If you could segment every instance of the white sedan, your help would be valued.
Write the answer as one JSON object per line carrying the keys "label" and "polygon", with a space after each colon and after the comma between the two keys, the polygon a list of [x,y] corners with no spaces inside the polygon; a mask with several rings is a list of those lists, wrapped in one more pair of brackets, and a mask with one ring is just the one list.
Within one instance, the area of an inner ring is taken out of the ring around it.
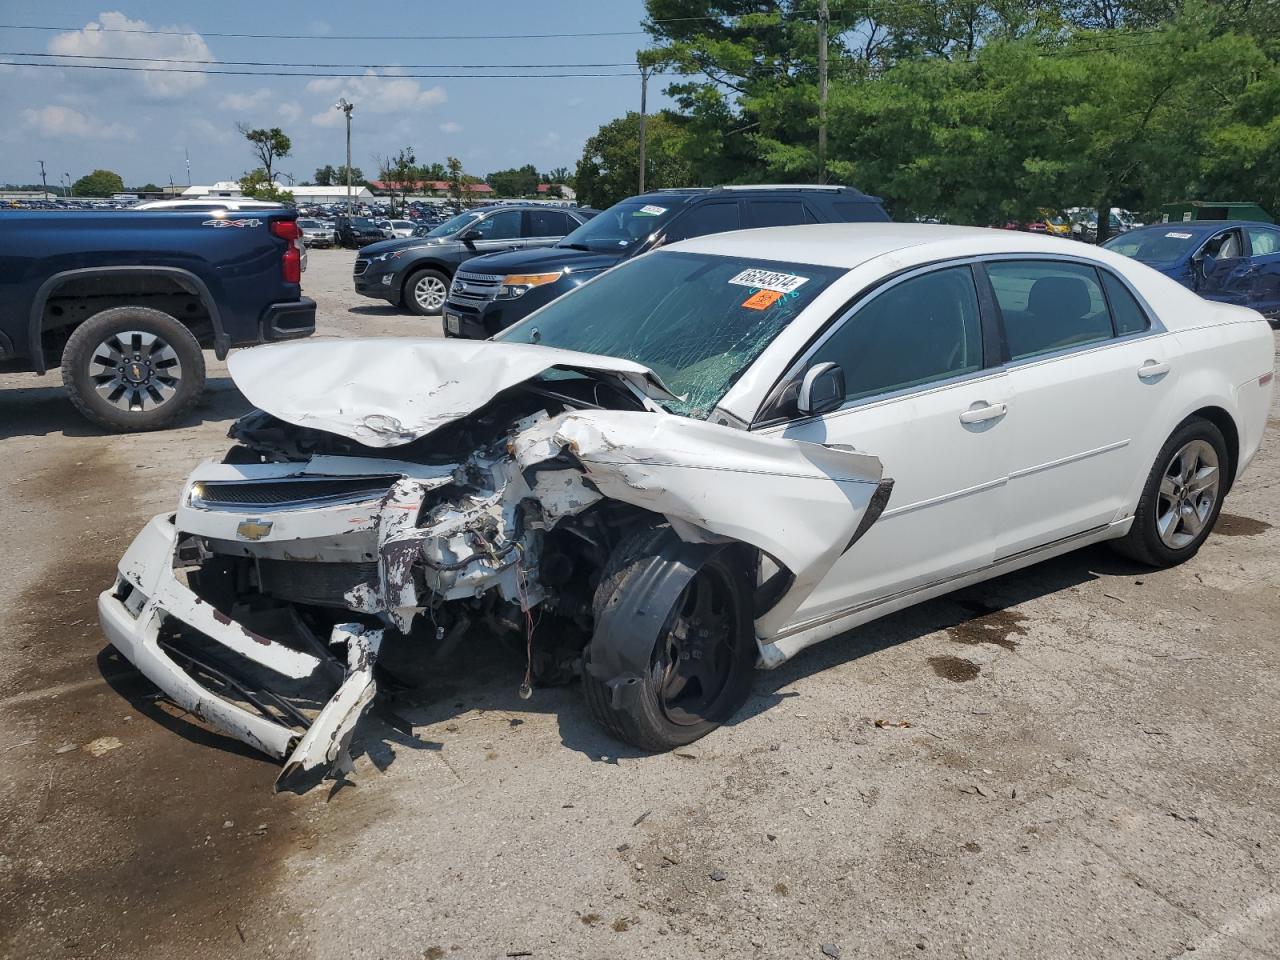
{"label": "white sedan", "polygon": [[518,636],[520,689],[581,674],[590,709],[613,736],[661,751],[703,736],[742,706],[755,666],[774,667],[810,644],[928,598],[1100,540],[1157,567],[1192,558],[1213,526],[1230,487],[1258,451],[1271,401],[1274,345],[1268,323],[1247,309],[1208,302],[1134,260],[1067,241],[1021,233],[928,225],[854,224],[778,228],[721,234],[664,247],[599,276],[490,341],[314,341],[246,350],[230,358],[231,375],[257,409],[232,428],[238,447],[195,470],[173,513],[154,518],[121,561],[117,583],[99,599],[108,638],[180,706],[286,762],[284,782],[309,783],[345,757],[355,722],[375,692],[372,667],[387,636],[428,657],[471,641],[480,624]]}

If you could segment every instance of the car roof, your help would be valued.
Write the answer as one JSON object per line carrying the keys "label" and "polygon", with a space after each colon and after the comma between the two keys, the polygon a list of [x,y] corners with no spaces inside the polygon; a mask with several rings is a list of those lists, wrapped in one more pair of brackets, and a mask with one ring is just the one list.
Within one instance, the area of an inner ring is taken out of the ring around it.
{"label": "car roof", "polygon": [[910,264],[967,255],[994,253],[1029,253],[1089,255],[1098,248],[1065,238],[988,228],[908,223],[835,223],[763,228],[714,234],[675,243],[661,249],[811,264],[851,269],[878,257],[910,249]]}
{"label": "car roof", "polygon": [[[1201,220],[1197,221],[1182,221],[1144,225],[1127,233],[1143,233],[1158,230],[1201,233],[1210,233],[1235,227],[1254,226],[1270,227],[1275,229],[1275,225],[1263,221],[1247,220]],[[1118,236],[1124,236],[1129,234],[1122,234]]]}

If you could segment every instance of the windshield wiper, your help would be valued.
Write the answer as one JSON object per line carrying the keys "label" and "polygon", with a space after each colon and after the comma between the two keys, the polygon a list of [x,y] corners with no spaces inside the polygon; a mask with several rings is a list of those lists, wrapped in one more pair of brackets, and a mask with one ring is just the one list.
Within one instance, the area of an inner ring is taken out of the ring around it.
{"label": "windshield wiper", "polygon": [[558,243],[556,246],[563,249],[571,249],[580,250],[586,252],[591,252],[590,248],[584,244],[576,243]]}

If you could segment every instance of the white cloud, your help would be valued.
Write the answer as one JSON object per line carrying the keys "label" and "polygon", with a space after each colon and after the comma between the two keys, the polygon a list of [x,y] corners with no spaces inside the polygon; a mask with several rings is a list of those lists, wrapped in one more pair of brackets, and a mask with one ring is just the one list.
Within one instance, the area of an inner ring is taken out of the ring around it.
{"label": "white cloud", "polygon": [[452,134],[460,132],[463,130],[462,125],[454,121],[448,121],[443,123],[439,124],[439,130],[446,134]]}
{"label": "white cloud", "polygon": [[303,109],[301,105],[293,101],[288,101],[278,105],[277,112],[283,122],[288,123],[293,123],[302,115]]}
{"label": "white cloud", "polygon": [[[446,102],[447,93],[444,87],[439,85],[424,89],[417,80],[367,71],[365,75],[357,78],[319,78],[308,83],[307,88],[311,93],[337,94],[356,104],[356,116],[366,113],[381,114],[401,114],[427,111]],[[344,118],[340,112],[330,108],[312,115],[311,121],[315,126],[332,127],[340,125]]]}
{"label": "white cloud", "polygon": [[[140,72],[131,75],[144,94],[155,99],[177,99],[205,85],[207,78],[199,73],[178,73],[177,68],[199,69],[190,65],[157,62],[163,59],[214,60],[213,55],[201,36],[193,31],[180,34],[149,34],[138,32],[152,29],[146,20],[132,20],[118,12],[105,12],[78,31],[59,34],[48,43],[50,53],[83,56],[124,56],[148,59],[153,62],[135,65],[158,67],[153,71]],[[94,74],[94,83],[101,83],[100,71],[84,71],[85,75]],[[168,30],[180,29],[175,27],[164,27]]]}
{"label": "white cloud", "polygon": [[269,88],[263,87],[251,93],[231,93],[222,98],[221,105],[224,109],[240,112],[250,111],[259,109],[271,100],[272,92]]}
{"label": "white cloud", "polygon": [[22,118],[24,127],[48,138],[75,140],[110,140],[133,139],[135,131],[119,123],[103,123],[92,120],[83,113],[65,106],[50,105],[42,108],[22,110]]}

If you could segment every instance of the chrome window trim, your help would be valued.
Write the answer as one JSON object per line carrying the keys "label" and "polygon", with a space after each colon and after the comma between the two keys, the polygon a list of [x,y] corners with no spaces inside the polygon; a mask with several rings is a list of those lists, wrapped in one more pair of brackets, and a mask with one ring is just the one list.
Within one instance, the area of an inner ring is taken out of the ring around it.
{"label": "chrome window trim", "polygon": [[[966,265],[998,263],[1014,260],[1061,261],[1082,264],[1111,274],[1134,298],[1150,324],[1146,330],[1070,346],[1062,349],[1017,360],[1007,360],[998,365],[940,380],[852,400],[833,411],[810,417],[779,418],[766,421],[753,420],[750,430],[759,431],[824,420],[876,404],[895,401],[906,396],[922,395],[962,383],[1005,374],[1009,371],[1148,338],[1167,335],[1168,330],[1142,293],[1121,273],[1093,259],[1070,253],[998,253],[980,254],[924,264],[891,276],[881,283],[857,295],[852,303],[787,368],[777,383],[788,383],[849,318],[866,304],[899,283],[933,271]],[[760,403],[761,409],[773,395],[776,383]]]}

